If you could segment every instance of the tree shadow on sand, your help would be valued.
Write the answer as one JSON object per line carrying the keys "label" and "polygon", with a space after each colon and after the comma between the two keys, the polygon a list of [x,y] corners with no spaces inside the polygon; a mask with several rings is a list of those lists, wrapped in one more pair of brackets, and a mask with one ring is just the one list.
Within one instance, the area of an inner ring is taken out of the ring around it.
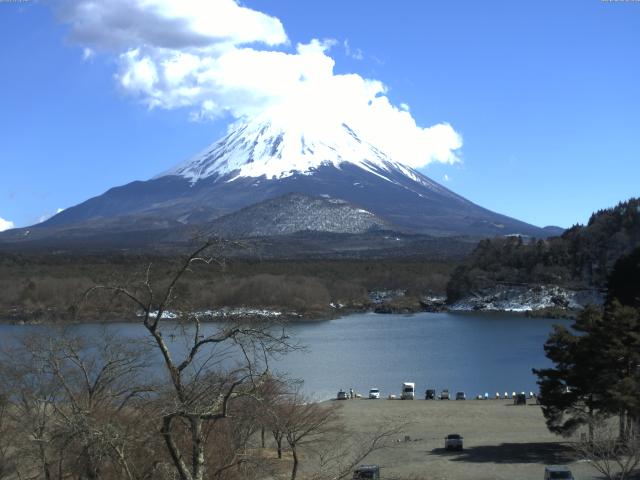
{"label": "tree shadow on sand", "polygon": [[575,454],[570,447],[562,443],[546,442],[530,443],[505,443],[498,445],[476,446],[457,452],[448,451],[443,448],[433,449],[430,454],[450,457],[451,461],[456,461],[476,463],[529,463],[562,464],[569,463],[575,460]]}

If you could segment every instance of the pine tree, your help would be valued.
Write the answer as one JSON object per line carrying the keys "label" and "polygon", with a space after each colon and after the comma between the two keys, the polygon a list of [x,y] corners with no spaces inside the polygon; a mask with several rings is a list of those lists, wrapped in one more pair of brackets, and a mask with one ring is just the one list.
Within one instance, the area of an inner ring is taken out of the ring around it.
{"label": "pine tree", "polygon": [[640,418],[640,309],[624,306],[615,299],[612,304],[607,306],[605,311],[606,327],[601,333],[605,346],[601,355],[607,360],[606,368],[602,372],[605,376],[609,387],[606,392],[605,400],[610,413],[619,415],[620,429],[620,438],[627,439],[632,433],[633,425],[637,423]]}
{"label": "pine tree", "polygon": [[607,304],[611,306],[616,298],[621,304],[637,308],[640,308],[640,247],[638,247],[629,255],[621,258],[616,262],[608,279],[607,298]]}
{"label": "pine tree", "polygon": [[584,425],[589,425],[590,440],[593,436],[592,426],[596,417],[619,416],[619,437],[625,441],[637,433],[640,414],[640,247],[630,255],[618,261],[609,280],[609,288],[605,308],[587,307],[569,329],[556,326],[545,345],[545,354],[556,366],[552,368],[535,370],[540,388],[540,401],[548,428],[553,432],[568,436]]}
{"label": "pine tree", "polygon": [[[555,326],[544,347],[547,357],[555,364],[554,368],[534,370],[539,379],[540,393],[539,398],[549,431],[565,436],[570,436],[579,428],[585,425],[590,426],[594,424],[595,417],[605,411],[603,394],[606,389],[605,379],[600,374],[603,369],[603,359],[598,355],[601,348],[599,336],[590,334],[598,330],[603,322],[602,313],[597,307],[587,307],[572,326],[573,331],[561,326]],[[593,433],[590,429],[590,438]]]}

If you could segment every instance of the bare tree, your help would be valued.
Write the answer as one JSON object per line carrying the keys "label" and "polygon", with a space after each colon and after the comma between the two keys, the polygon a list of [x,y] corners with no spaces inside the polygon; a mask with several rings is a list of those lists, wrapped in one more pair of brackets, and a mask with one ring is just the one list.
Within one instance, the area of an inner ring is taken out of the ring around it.
{"label": "bare tree", "polygon": [[152,388],[143,382],[141,377],[146,365],[138,346],[128,345],[126,341],[113,341],[113,337],[100,336],[85,338],[54,330],[45,333],[35,334],[31,332],[9,351],[4,351],[0,376],[3,390],[8,391],[9,412],[13,426],[13,449],[20,452],[20,463],[15,467],[20,477],[33,475],[47,479],[61,479],[73,475],[79,478],[93,479],[114,477],[135,480],[145,478],[146,474],[140,469],[141,463],[134,469],[131,456],[136,449],[153,448],[140,433],[144,431],[139,422],[145,419],[139,407],[148,403],[138,401]]}
{"label": "bare tree", "polygon": [[0,480],[9,478],[15,473],[15,449],[13,446],[11,439],[14,434],[12,430],[8,412],[10,404],[5,393],[0,390]]}
{"label": "bare tree", "polygon": [[373,432],[354,435],[341,431],[327,442],[325,447],[317,452],[317,465],[311,478],[313,480],[339,480],[351,477],[355,468],[362,463],[375,452],[393,447],[396,443],[394,439],[398,437],[406,426],[406,423],[392,419],[388,419]]}
{"label": "bare tree", "polygon": [[[203,480],[207,471],[206,442],[209,425],[234,416],[236,399],[257,394],[268,371],[268,360],[271,355],[285,352],[291,348],[283,331],[274,330],[272,325],[248,325],[237,322],[229,322],[211,332],[205,332],[198,315],[181,306],[178,290],[181,279],[199,265],[221,263],[219,258],[210,254],[211,248],[220,246],[219,242],[207,242],[186,258],[174,273],[168,276],[164,285],[152,281],[150,265],[142,283],[131,288],[118,285],[102,285],[91,288],[85,294],[85,298],[99,290],[106,290],[129,299],[141,313],[142,323],[160,354],[171,386],[162,394],[163,405],[160,431],[173,464],[181,480]],[[170,327],[165,322],[167,316],[175,316],[182,327],[181,338],[188,339],[183,352],[172,351]],[[229,366],[230,359],[237,359],[233,366]]]}
{"label": "bare tree", "polygon": [[587,461],[592,467],[609,480],[627,480],[640,464],[640,438],[637,434],[620,439],[618,430],[611,422],[604,418],[597,418],[589,430],[593,433],[593,440],[582,440],[572,445],[580,458]]}
{"label": "bare tree", "polygon": [[34,361],[28,350],[20,347],[2,351],[0,381],[8,403],[6,411],[10,419],[11,427],[10,448],[21,452],[20,461],[14,466],[18,477],[51,479],[60,478],[56,473],[63,470],[64,452],[56,452],[52,404],[58,399],[59,387],[50,376],[40,374],[42,370]]}
{"label": "bare tree", "polygon": [[299,452],[299,447],[317,442],[321,439],[325,439],[328,434],[337,430],[336,415],[337,409],[336,405],[324,405],[310,401],[298,389],[286,396],[286,400],[278,406],[278,415],[280,426],[292,454],[293,461],[291,475],[291,480],[296,480],[300,461]]}
{"label": "bare tree", "polygon": [[270,376],[261,384],[261,398],[256,411],[260,426],[260,443],[262,448],[265,448],[265,435],[266,431],[270,432],[275,444],[278,459],[282,459],[283,447],[283,443],[285,440],[284,420],[282,415],[283,411],[283,406],[287,401],[287,397],[291,390],[292,383],[284,381],[279,378]]}

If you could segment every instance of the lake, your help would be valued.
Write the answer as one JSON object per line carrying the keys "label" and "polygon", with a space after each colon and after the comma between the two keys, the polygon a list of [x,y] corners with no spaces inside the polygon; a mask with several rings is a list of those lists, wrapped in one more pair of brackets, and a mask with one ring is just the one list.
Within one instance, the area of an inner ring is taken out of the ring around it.
{"label": "lake", "polygon": [[[549,366],[550,362],[544,357],[543,345],[554,324],[570,324],[567,320],[528,318],[514,314],[474,312],[470,313],[424,313],[405,315],[364,313],[351,315],[328,321],[291,324],[286,328],[293,340],[307,347],[305,351],[296,351],[285,356],[274,364],[272,369],[305,380],[304,390],[318,400],[334,397],[340,388],[366,394],[371,387],[380,388],[382,395],[399,394],[402,382],[416,382],[417,398],[424,398],[425,388],[448,389],[452,393],[459,390],[465,391],[468,398],[487,391],[492,397],[496,392],[537,391],[536,380],[530,369]],[[139,324],[119,323],[107,327],[127,337],[138,337],[146,333]],[[0,325],[0,335],[5,339],[22,332],[47,328],[42,326]],[[97,324],[81,324],[72,327],[76,332],[89,335],[103,328]]]}

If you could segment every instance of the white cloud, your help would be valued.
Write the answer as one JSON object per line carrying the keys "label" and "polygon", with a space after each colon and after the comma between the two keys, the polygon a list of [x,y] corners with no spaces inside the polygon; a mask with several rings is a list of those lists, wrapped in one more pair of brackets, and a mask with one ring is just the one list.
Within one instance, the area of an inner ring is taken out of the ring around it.
{"label": "white cloud", "polygon": [[11,229],[15,227],[14,223],[11,221],[6,220],[0,217],[0,232]]}
{"label": "white cloud", "polygon": [[239,5],[233,0],[61,0],[55,7],[60,19],[71,26],[71,37],[79,43],[94,46],[101,49],[119,51],[145,46],[171,50],[180,50],[188,48],[213,49],[224,44],[233,45],[259,42],[272,46],[287,42],[284,28],[278,19]]}
{"label": "white cloud", "polygon": [[85,61],[89,60],[95,56],[95,52],[93,49],[86,47],[83,50],[83,52],[82,56]]}
{"label": "white cloud", "polygon": [[357,60],[362,60],[364,57],[363,53],[361,49],[357,48],[355,50],[351,48],[351,47],[347,38],[343,43],[346,57],[347,56]]}
{"label": "white cloud", "polygon": [[57,208],[56,212],[55,213],[51,213],[49,212],[45,213],[39,217],[37,222],[35,223],[41,223],[47,220],[55,215],[64,211],[64,208]]}
{"label": "white cloud", "polygon": [[[190,108],[190,120],[201,121],[228,114],[240,120],[261,116],[298,125],[312,120],[316,125],[331,127],[346,122],[368,141],[389,154],[396,160],[414,167],[421,167],[433,161],[451,163],[458,161],[456,152],[463,144],[460,136],[447,122],[424,128],[416,124],[406,105],[394,106],[387,98],[385,85],[374,79],[367,79],[357,74],[334,74],[334,59],[328,54],[336,40],[311,40],[292,49],[281,22],[276,18],[239,5],[233,0],[111,0],[107,2],[95,0],[63,0],[57,8],[61,19],[70,26],[70,36],[86,48],[115,52],[118,60],[116,79],[122,89],[140,99],[150,108]],[[344,41],[346,53],[355,58],[363,54]]]}

